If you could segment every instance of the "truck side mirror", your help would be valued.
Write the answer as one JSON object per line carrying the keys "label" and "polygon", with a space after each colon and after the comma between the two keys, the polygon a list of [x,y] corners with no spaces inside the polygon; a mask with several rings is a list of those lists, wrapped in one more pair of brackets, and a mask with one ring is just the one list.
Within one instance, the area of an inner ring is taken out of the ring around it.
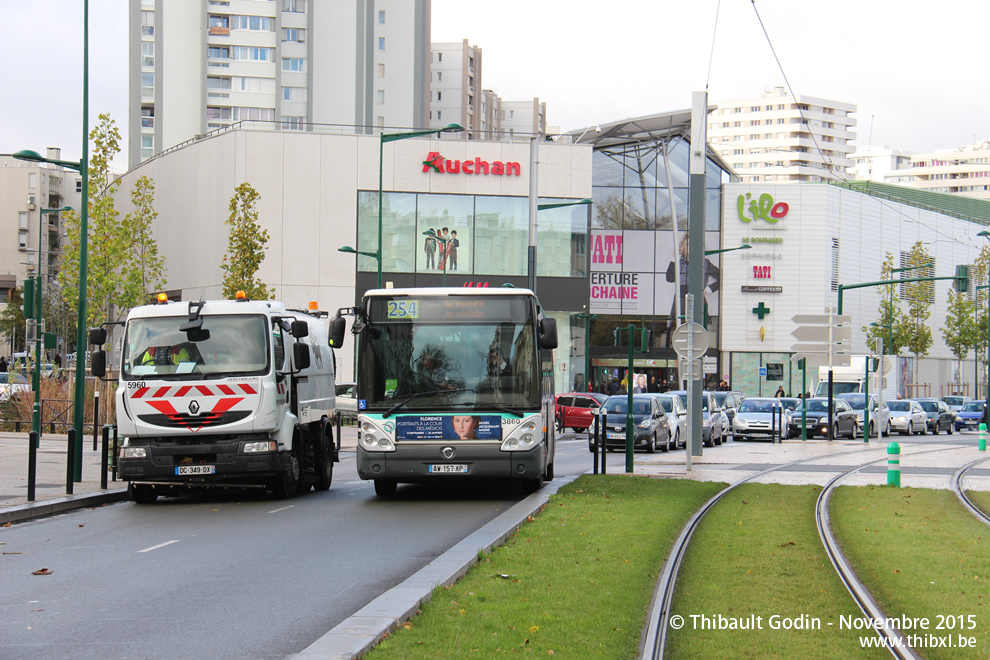
{"label": "truck side mirror", "polygon": [[93,350],[90,357],[91,371],[92,375],[102,379],[106,374],[106,352],[103,350]]}
{"label": "truck side mirror", "polygon": [[308,344],[302,343],[295,343],[293,346],[293,362],[296,371],[301,371],[310,367],[310,348]]}
{"label": "truck side mirror", "polygon": [[307,337],[309,333],[308,321],[296,319],[291,323],[291,333],[294,338],[298,339]]}
{"label": "truck side mirror", "polygon": [[343,343],[346,327],[346,320],[338,313],[334,318],[330,320],[328,330],[328,343],[331,348],[340,348]]}
{"label": "truck side mirror", "polygon": [[88,329],[89,344],[101,346],[107,342],[107,330],[103,327],[96,327]]}
{"label": "truck side mirror", "polygon": [[554,349],[558,347],[558,343],[557,328],[555,319],[548,318],[544,318],[540,321],[539,330],[539,347],[545,349]]}

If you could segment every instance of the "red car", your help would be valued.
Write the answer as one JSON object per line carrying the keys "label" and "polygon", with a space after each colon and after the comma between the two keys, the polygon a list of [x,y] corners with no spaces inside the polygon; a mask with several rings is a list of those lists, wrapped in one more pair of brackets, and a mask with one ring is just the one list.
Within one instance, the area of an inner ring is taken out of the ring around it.
{"label": "red car", "polygon": [[593,423],[594,413],[609,396],[597,393],[571,392],[557,395],[555,400],[556,404],[556,412],[557,428],[562,431],[568,427],[579,433],[586,431]]}

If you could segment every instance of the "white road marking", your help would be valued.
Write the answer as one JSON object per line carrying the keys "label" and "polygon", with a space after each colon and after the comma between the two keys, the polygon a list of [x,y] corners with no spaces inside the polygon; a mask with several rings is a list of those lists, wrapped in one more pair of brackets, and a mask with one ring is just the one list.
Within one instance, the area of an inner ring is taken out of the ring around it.
{"label": "white road marking", "polygon": [[179,542],[179,540],[172,540],[167,542],[163,543],[138,551],[139,553],[143,553],[152,551],[175,543]]}
{"label": "white road marking", "polygon": [[289,505],[267,512],[270,513],[275,513],[283,511],[289,509],[293,508],[295,505]]}

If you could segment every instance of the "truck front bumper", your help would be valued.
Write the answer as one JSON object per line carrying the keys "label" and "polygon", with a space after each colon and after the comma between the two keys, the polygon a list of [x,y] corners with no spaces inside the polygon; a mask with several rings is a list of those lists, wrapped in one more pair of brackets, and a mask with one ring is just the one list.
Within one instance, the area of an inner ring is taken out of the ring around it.
{"label": "truck front bumper", "polygon": [[181,444],[169,442],[152,442],[146,445],[136,445],[146,450],[146,456],[142,458],[125,457],[122,453],[119,459],[118,476],[124,480],[133,482],[184,485],[207,485],[215,483],[264,484],[287,468],[289,459],[289,453],[272,451],[244,453],[244,443],[268,440],[266,436],[243,437],[206,444]]}

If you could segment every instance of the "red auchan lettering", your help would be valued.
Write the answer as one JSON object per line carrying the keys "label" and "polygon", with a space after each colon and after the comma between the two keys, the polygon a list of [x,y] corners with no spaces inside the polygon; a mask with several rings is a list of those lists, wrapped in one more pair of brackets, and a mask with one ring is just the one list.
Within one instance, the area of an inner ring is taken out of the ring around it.
{"label": "red auchan lettering", "polygon": [[511,176],[511,175],[520,176],[521,172],[520,162],[510,162],[494,161],[490,163],[477,157],[473,160],[454,160],[444,159],[439,152],[429,152],[427,158],[423,163],[423,173],[431,171],[439,173],[446,173],[485,174]]}

